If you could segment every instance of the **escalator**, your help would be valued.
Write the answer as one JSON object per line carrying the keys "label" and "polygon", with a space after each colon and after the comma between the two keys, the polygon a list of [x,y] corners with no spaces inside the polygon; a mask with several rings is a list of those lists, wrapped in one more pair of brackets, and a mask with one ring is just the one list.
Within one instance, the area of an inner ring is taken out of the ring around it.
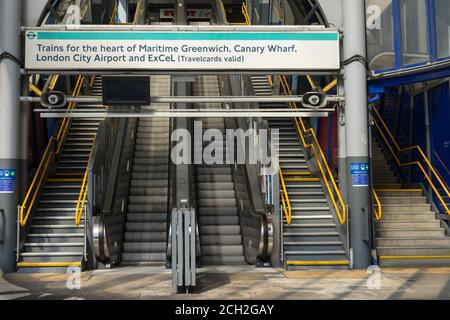
{"label": "escalator", "polygon": [[[36,193],[36,205],[22,247],[17,265],[18,271],[38,272],[43,271],[65,271],[66,266],[82,266],[85,241],[84,217],[79,225],[74,224],[76,209],[83,180],[99,125],[103,119],[97,118],[83,118],[70,120],[66,118],[60,122],[60,126],[68,120],[67,132],[59,156],[55,158],[54,168],[50,170],[38,193]],[[91,96],[102,96],[102,77],[96,77],[92,87]],[[77,107],[85,109],[93,108],[98,109],[104,106],[85,103],[79,103]]]}
{"label": "escalator", "polygon": [[[162,264],[166,262],[167,231],[167,220],[169,209],[169,201],[170,135],[170,118],[139,118],[135,142],[133,165],[129,192],[128,211],[126,217],[124,244],[122,258],[122,264],[147,264],[151,263]],[[156,95],[163,96],[171,96],[171,76],[151,76],[151,92]],[[168,111],[170,104],[153,104],[147,107],[141,107],[141,110],[149,109],[161,111]]]}
{"label": "escalator", "polygon": [[[196,175],[197,201],[198,218],[202,258],[201,261],[206,265],[224,265],[245,264],[244,251],[242,241],[242,233],[231,165],[214,164],[210,165],[203,164],[195,166]],[[220,96],[219,84],[217,76],[197,76],[193,88],[193,96]],[[202,122],[202,132],[196,132],[197,137],[209,129],[220,130],[221,135],[225,136],[225,122],[223,118],[195,119]],[[208,103],[198,107],[204,108],[219,109],[223,107],[221,103]],[[205,141],[200,150],[196,149],[193,151],[201,154],[210,141]],[[205,135],[203,141],[211,139],[211,136]],[[223,145],[219,150],[224,151]],[[225,152],[222,157],[225,159]]]}
{"label": "escalator", "polygon": [[[267,120],[271,129],[277,129],[279,133],[277,151],[278,149],[280,168],[283,175],[292,210],[292,221],[288,221],[284,215],[282,230],[282,249],[284,263],[288,269],[321,268],[348,269],[349,263],[343,238],[338,229],[338,224],[330,207],[330,203],[325,192],[325,188],[319,174],[311,172],[313,164],[306,157],[306,151],[300,138],[293,118],[268,118]],[[251,80],[255,96],[269,96],[274,94],[266,76],[252,76]],[[285,109],[289,107],[284,103],[259,103],[259,108],[276,109]]]}

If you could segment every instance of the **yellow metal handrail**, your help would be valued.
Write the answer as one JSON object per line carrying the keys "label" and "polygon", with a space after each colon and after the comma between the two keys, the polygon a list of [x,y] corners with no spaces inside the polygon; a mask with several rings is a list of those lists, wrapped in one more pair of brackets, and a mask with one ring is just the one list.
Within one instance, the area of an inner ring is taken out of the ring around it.
{"label": "yellow metal handrail", "polygon": [[248,13],[247,7],[246,6],[244,1],[242,4],[241,11],[245,19],[246,26],[247,25],[251,25],[251,21],[250,17]]}
{"label": "yellow metal handrail", "polygon": [[292,209],[290,201],[285,182],[281,168],[280,163],[279,166],[279,175],[281,184],[281,188],[280,192],[283,209],[286,219],[287,223],[291,225],[292,219]]}
{"label": "yellow metal handrail", "polygon": [[[58,145],[57,143],[57,148],[56,152],[57,156],[60,152],[65,138],[69,130],[70,125],[71,121],[71,118],[67,117],[65,118],[64,118],[62,122],[56,138]],[[78,96],[81,91],[85,77],[83,76],[78,76],[77,80],[72,96]],[[71,111],[76,107],[76,103],[74,102],[70,102],[67,109]]]}
{"label": "yellow metal handrail", "polygon": [[[300,137],[305,148],[311,148],[316,158],[318,166],[324,181],[327,190],[329,194],[338,218],[341,224],[344,224],[346,220],[346,208],[338,187],[337,186],[326,159],[321,148],[313,128],[307,129],[301,117],[293,117]],[[292,94],[290,87],[285,76],[279,76],[280,82],[285,95],[291,96]],[[297,110],[299,106],[294,102],[288,102],[291,109]],[[309,134],[313,139],[313,143],[307,143],[305,136]],[[324,161],[325,171],[320,160]],[[328,179],[330,179],[333,190],[331,188]],[[338,196],[336,201],[334,193]],[[341,209],[338,205],[339,202]]]}
{"label": "yellow metal handrail", "polygon": [[[88,166],[86,168],[83,178],[82,184],[80,190],[75,213],[75,223],[77,226],[80,224],[82,216],[84,211],[86,199],[88,194],[88,185],[89,163],[90,163],[93,149],[91,151],[88,162]],[[117,8],[115,5],[110,19],[110,25],[115,24],[115,16]],[[93,75],[89,83],[90,87],[92,88],[94,84],[96,76]],[[140,0],[136,7],[136,11],[134,19],[136,21],[139,8]],[[96,137],[93,142],[93,147],[95,144]]]}
{"label": "yellow metal handrail", "polygon": [[109,23],[111,25],[115,24],[115,18],[117,10],[117,7],[114,5],[111,17]]}
{"label": "yellow metal handrail", "polygon": [[[50,163],[50,161],[55,154],[52,149],[54,144],[54,137],[52,136],[49,141],[40,163],[36,172],[29,188],[26,194],[23,202],[20,208],[19,222],[21,226],[25,226],[27,222],[39,191]],[[30,203],[27,202],[31,197]],[[31,195],[34,189],[35,190],[32,196]]]}
{"label": "yellow metal handrail", "polygon": [[[63,120],[59,128],[57,135],[51,137],[47,145],[46,149],[24,199],[20,209],[20,215],[19,222],[21,226],[25,226],[28,220],[45,176],[49,167],[50,161],[52,158],[59,154],[70,123],[70,118],[65,117]],[[77,97],[80,92],[82,87],[84,76],[78,76],[73,95]],[[74,110],[76,103],[71,102],[68,107],[69,110]],[[56,151],[52,150],[56,147]]]}
{"label": "yellow metal handrail", "polygon": [[[84,205],[87,197],[88,191],[88,168],[87,166],[83,179],[82,186],[81,186],[79,195],[76,208],[75,220],[75,224],[78,226],[80,223],[84,210]],[[91,152],[92,154],[92,149]]]}
{"label": "yellow metal handrail", "polygon": [[[391,143],[390,144],[387,138],[375,117],[372,118],[375,125],[392,155],[394,159],[399,167],[408,167],[413,165],[417,165],[422,173],[424,177],[429,183],[431,187],[436,194],[440,202],[445,209],[446,213],[450,216],[450,211],[447,205],[438,191],[430,176],[428,174],[422,165],[419,161],[412,161],[404,163],[401,163],[397,155],[399,153],[401,153],[414,150],[418,150],[421,156],[434,176],[436,178],[448,197],[450,197],[450,193],[448,189],[441,179],[438,174],[425,155],[420,146],[416,145],[411,147],[401,148],[390,131],[380,114],[373,104],[372,109],[374,112],[391,139]],[[397,150],[397,153],[393,149],[392,145],[393,143]]]}
{"label": "yellow metal handrail", "polygon": [[381,220],[382,216],[382,205],[378,195],[375,189],[373,189],[373,194],[376,204],[377,208],[378,209],[374,211],[375,215],[376,220]]}
{"label": "yellow metal handrail", "polygon": [[244,17],[245,21],[246,22],[229,22],[227,16],[225,8],[223,1],[221,1],[221,6],[224,13],[224,17],[226,21],[227,24],[232,25],[250,25],[251,23],[250,17],[249,17],[247,9],[245,4],[243,1],[241,8],[241,12]]}

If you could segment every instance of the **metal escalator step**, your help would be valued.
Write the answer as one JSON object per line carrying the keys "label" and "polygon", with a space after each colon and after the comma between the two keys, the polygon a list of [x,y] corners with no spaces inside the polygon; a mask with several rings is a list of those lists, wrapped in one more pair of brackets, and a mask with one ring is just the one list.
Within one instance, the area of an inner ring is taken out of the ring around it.
{"label": "metal escalator step", "polygon": [[232,170],[230,166],[198,166],[197,165],[196,170],[197,175],[232,175]]}
{"label": "metal escalator step", "polygon": [[135,188],[144,187],[166,187],[167,189],[168,183],[167,178],[165,179],[156,179],[158,180],[145,179],[141,180],[137,179],[132,179],[130,182],[131,187]]}
{"label": "metal escalator step", "polygon": [[230,215],[238,215],[238,208],[236,207],[199,207],[198,210],[200,216],[205,215],[205,216],[212,215],[225,215],[223,216]]}
{"label": "metal escalator step", "polygon": [[213,192],[222,191],[234,191],[234,183],[232,182],[197,182],[197,190],[204,191],[215,191]]}
{"label": "metal escalator step", "polygon": [[125,243],[130,242],[155,242],[166,241],[166,232],[153,232],[155,233],[147,232],[130,232],[126,231],[124,237]]}
{"label": "metal escalator step", "polygon": [[166,172],[132,172],[132,180],[167,180],[168,176],[168,173]]}
{"label": "metal escalator step", "polygon": [[239,235],[239,237],[241,233],[241,229],[239,225],[235,226],[217,226],[219,225],[204,226],[200,225],[199,228],[201,236],[202,235],[212,235],[216,234],[225,235]]}
{"label": "metal escalator step", "polygon": [[202,256],[243,256],[243,253],[244,254],[242,245],[202,245],[201,248]]}
{"label": "metal escalator step", "polygon": [[165,157],[158,157],[146,158],[148,157],[143,158],[135,157],[133,161],[134,164],[137,165],[153,166],[154,165],[165,165],[167,166],[169,162],[169,157],[167,156]]}
{"label": "metal escalator step", "polygon": [[197,201],[199,207],[235,207],[237,206],[237,202],[235,197],[231,197],[233,198],[198,198]]}
{"label": "metal escalator step", "polygon": [[218,225],[222,226],[229,225],[239,225],[239,217],[237,216],[200,216],[198,219],[199,225],[205,226],[210,225]]}
{"label": "metal escalator step", "polygon": [[197,181],[200,182],[232,182],[232,176],[230,175],[197,175]]}
{"label": "metal escalator step", "polygon": [[153,204],[149,203],[143,204],[138,204],[130,203],[128,206],[128,211],[131,212],[135,213],[146,212],[166,212],[167,210],[167,202],[163,203],[159,203]]}
{"label": "metal escalator step", "polygon": [[167,220],[168,214],[166,213],[140,213],[128,212],[127,215],[127,221],[130,222],[166,222]]}
{"label": "metal escalator step", "polygon": [[157,253],[131,253],[126,252],[122,253],[122,258],[123,262],[143,263],[148,262],[164,262],[166,259],[166,254],[165,252]]}
{"label": "metal escalator step", "polygon": [[155,164],[155,165],[150,166],[146,165],[134,164],[133,167],[133,172],[157,172],[167,172],[168,174],[168,164],[158,165]]}
{"label": "metal escalator step", "polygon": [[197,197],[202,199],[217,198],[221,198],[228,199],[235,198],[235,191],[233,190],[208,190],[200,189],[197,193]]}
{"label": "metal escalator step", "polygon": [[202,235],[201,238],[201,245],[242,245],[242,238],[241,236],[231,235]]}
{"label": "metal escalator step", "polygon": [[167,201],[168,192],[168,188],[166,187],[130,187],[129,191],[129,195],[132,196],[165,196]]}
{"label": "metal escalator step", "polygon": [[168,199],[167,195],[157,196],[140,196],[130,195],[129,198],[129,203],[136,204],[167,204]]}
{"label": "metal escalator step", "polygon": [[127,222],[125,226],[126,231],[129,232],[166,232],[167,228],[167,223],[165,222],[138,222],[140,223],[134,222]]}
{"label": "metal escalator step", "polygon": [[202,256],[201,260],[203,264],[208,265],[242,265],[247,264],[245,260],[244,256]]}
{"label": "metal escalator step", "polygon": [[165,253],[166,251],[166,242],[125,242],[123,247],[124,253],[150,253],[148,252],[155,253]]}

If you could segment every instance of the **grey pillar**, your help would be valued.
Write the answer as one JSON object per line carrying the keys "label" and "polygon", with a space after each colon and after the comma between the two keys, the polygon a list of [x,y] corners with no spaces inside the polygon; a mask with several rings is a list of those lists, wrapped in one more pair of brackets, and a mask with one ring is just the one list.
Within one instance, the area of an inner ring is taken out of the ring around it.
{"label": "grey pillar", "polygon": [[[432,157],[431,150],[431,145],[430,116],[429,95],[428,87],[428,83],[424,81],[423,85],[424,99],[424,117],[425,127],[426,149],[426,157],[431,161]],[[427,173],[431,178],[432,174],[432,173],[429,167],[427,169]],[[429,194],[432,194],[432,189],[430,185],[428,189]]]}
{"label": "grey pillar", "polygon": [[[366,66],[360,61],[354,61],[347,64],[344,69],[346,100],[345,110],[346,120],[346,146],[347,164],[350,237],[350,244],[353,254],[353,268],[362,269],[370,265],[371,258],[370,253],[370,193],[368,173],[364,173],[366,169],[361,171],[355,170],[355,166],[369,164],[368,153],[368,123],[367,100]],[[360,56],[366,58],[366,41],[365,6],[364,1],[343,0],[344,42],[344,61],[355,56]]]}
{"label": "grey pillar", "polygon": [[15,262],[17,206],[22,197],[23,187],[26,181],[26,147],[27,127],[22,125],[26,123],[26,110],[21,108],[19,101],[21,86],[19,64],[12,56],[22,61],[20,30],[22,7],[22,0],[0,0],[0,52],[8,52],[8,56],[0,61],[0,117],[1,121],[0,130],[0,168],[16,170],[14,183],[7,183],[12,187],[10,193],[6,193],[10,187],[5,188],[4,181],[0,176],[0,209],[4,209],[5,215],[0,217],[0,224],[4,225],[3,233],[0,237],[0,268],[5,272],[15,271]]}

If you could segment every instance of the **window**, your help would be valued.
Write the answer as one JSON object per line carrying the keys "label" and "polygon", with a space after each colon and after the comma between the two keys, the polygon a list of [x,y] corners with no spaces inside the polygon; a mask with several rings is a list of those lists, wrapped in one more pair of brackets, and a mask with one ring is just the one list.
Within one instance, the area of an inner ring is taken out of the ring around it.
{"label": "window", "polygon": [[450,0],[436,0],[435,8],[436,10],[437,48],[437,53],[439,58],[444,58],[450,56],[450,4]]}
{"label": "window", "polygon": [[392,0],[366,0],[367,41],[367,51],[369,62],[369,66],[371,70],[377,70],[386,69],[394,66],[395,64],[393,32]]}
{"label": "window", "polygon": [[409,65],[429,61],[428,46],[427,14],[426,5],[426,0],[400,0],[401,23],[403,55],[403,65]]}

